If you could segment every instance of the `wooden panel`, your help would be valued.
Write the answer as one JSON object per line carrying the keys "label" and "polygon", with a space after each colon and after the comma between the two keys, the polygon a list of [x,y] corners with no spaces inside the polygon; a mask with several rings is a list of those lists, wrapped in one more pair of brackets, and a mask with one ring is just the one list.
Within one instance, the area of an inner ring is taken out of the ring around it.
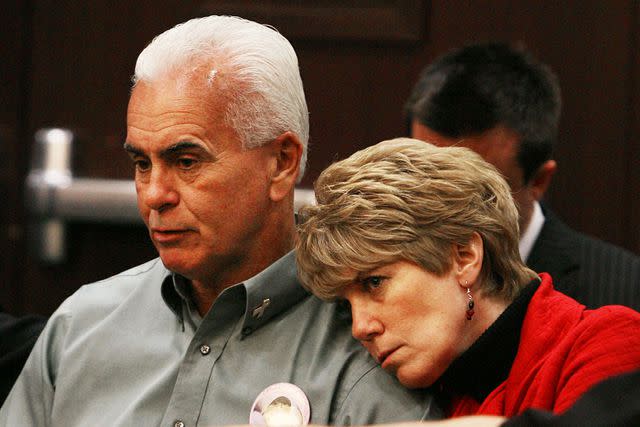
{"label": "wooden panel", "polygon": [[404,132],[401,108],[409,89],[399,90],[398,83],[410,81],[413,77],[409,66],[411,49],[403,50],[396,46],[380,45],[363,47],[358,45],[344,43],[339,45],[309,47],[302,45],[298,48],[301,68],[311,116],[311,143],[308,172],[303,181],[303,185],[310,186],[321,170],[337,159],[345,157],[357,150],[385,139],[400,135]]}
{"label": "wooden panel", "polygon": [[305,3],[291,0],[265,0],[258,2],[251,0],[228,0],[226,1],[205,1],[201,8],[201,15],[220,14],[235,15],[275,26],[286,36],[292,39],[337,40],[404,41],[416,41],[422,39],[424,32],[423,18],[425,11],[424,0],[324,0]]}
{"label": "wooden panel", "polygon": [[[629,2],[587,2],[573,5],[580,10],[579,19],[574,18],[576,10],[567,5],[560,11],[565,18],[563,27],[554,30],[563,30],[563,40],[559,47],[550,39],[544,40],[544,50],[553,52],[549,57],[550,63],[558,72],[563,90],[564,103],[559,144],[557,154],[559,173],[552,184],[551,193],[553,204],[566,220],[580,230],[625,246],[629,224],[623,213],[628,209],[630,193],[622,189],[628,186],[628,158],[625,154],[628,141],[628,102],[630,71],[629,54],[631,35]],[[571,61],[567,63],[568,51]],[[575,33],[581,29],[580,35]]]}
{"label": "wooden panel", "polygon": [[15,0],[1,18],[4,38],[2,72],[10,83],[0,88],[3,102],[0,130],[3,139],[0,195],[12,205],[1,209],[4,256],[2,278],[7,285],[0,290],[0,305],[8,305],[20,311],[49,312],[82,283],[102,278],[155,256],[143,227],[110,227],[87,224],[70,224],[70,260],[61,266],[44,266],[25,252],[22,184],[28,163],[31,136],[37,128],[49,125],[71,127],[80,135],[76,167],[79,176],[131,178],[131,166],[122,151],[129,83],[137,54],[156,34],[186,19],[209,11],[236,13],[276,26],[290,39],[297,50],[311,114],[311,161],[303,183],[309,187],[319,172],[332,161],[381,140],[405,133],[401,109],[421,68],[440,53],[466,43],[487,40],[521,41],[558,72],[565,97],[557,157],[561,168],[550,191],[550,201],[561,216],[577,228],[640,252],[640,183],[638,139],[640,135],[640,64],[636,50],[640,44],[637,3],[630,0],[614,2],[568,0],[561,2],[523,0],[345,1],[221,1],[142,0],[135,2],[78,2],[73,0],[25,2]]}
{"label": "wooden panel", "polygon": [[23,271],[18,262],[22,253],[23,231],[21,220],[23,211],[20,190],[20,183],[24,168],[24,148],[23,139],[25,131],[19,118],[24,114],[25,106],[24,94],[28,89],[26,85],[28,66],[28,53],[30,32],[27,23],[30,12],[28,3],[15,0],[3,3],[3,9],[0,15],[0,59],[0,74],[1,78],[0,93],[0,202],[0,250],[2,254],[0,265],[2,285],[0,285],[0,307],[11,312],[17,311],[15,307],[23,301],[24,293],[19,279]]}
{"label": "wooden panel", "polygon": [[628,160],[629,180],[628,185],[621,190],[627,193],[629,200],[629,207],[626,211],[628,224],[626,247],[640,254],[640,138],[640,21],[640,3],[636,1],[633,5],[632,18],[633,34],[630,43],[629,55],[632,66],[630,76],[629,104],[631,123],[629,137],[627,141],[626,156]]}

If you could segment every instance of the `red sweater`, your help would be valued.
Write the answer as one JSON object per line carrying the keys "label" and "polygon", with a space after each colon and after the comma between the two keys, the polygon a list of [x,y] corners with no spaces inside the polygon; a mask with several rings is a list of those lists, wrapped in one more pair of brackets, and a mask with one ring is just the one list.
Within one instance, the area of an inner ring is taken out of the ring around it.
{"label": "red sweater", "polygon": [[517,353],[507,379],[491,392],[481,404],[468,396],[457,397],[453,400],[450,415],[455,416],[478,414],[492,414],[510,417],[520,413],[528,408],[537,408],[559,413],[565,411],[590,387],[610,376],[640,368],[640,313],[624,306],[607,306],[594,310],[589,310],[571,298],[553,289],[551,276],[541,273],[542,282],[529,303],[522,327]]}

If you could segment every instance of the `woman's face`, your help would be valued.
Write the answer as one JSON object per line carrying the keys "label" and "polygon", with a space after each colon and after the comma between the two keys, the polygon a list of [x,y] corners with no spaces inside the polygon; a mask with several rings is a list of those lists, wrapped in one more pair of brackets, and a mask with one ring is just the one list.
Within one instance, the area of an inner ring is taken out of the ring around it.
{"label": "woman's face", "polygon": [[414,388],[430,386],[441,376],[452,361],[468,348],[474,340],[473,322],[466,319],[466,308],[468,299],[465,288],[457,282],[454,266],[449,273],[439,277],[411,262],[398,261],[359,275],[354,282],[345,287],[340,296],[350,302],[352,315],[352,333],[386,371],[393,372],[404,386]]}

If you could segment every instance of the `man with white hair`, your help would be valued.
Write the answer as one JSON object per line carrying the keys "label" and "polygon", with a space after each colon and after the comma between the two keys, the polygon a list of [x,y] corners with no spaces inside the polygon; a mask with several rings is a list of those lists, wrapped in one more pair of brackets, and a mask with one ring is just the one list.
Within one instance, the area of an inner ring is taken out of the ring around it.
{"label": "man with white hair", "polygon": [[390,375],[382,371],[350,335],[350,322],[336,305],[323,303],[308,294],[297,282],[293,246],[296,237],[293,204],[294,186],[303,174],[308,136],[308,113],[295,53],[288,41],[271,28],[235,17],[213,16],[184,22],[160,35],[139,55],[128,109],[126,149],[134,164],[139,210],[160,257],[109,279],[82,287],[54,312],[0,413],[0,425],[118,426],[123,425],[201,426],[248,423],[267,393],[274,393],[268,402],[295,402],[302,421],[317,424],[362,424],[427,418],[436,413],[429,392],[408,392]]}

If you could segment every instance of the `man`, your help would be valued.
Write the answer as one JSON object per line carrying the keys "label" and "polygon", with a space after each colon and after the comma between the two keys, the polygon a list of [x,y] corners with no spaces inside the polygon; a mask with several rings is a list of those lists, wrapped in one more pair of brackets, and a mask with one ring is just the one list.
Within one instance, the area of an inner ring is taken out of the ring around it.
{"label": "man", "polygon": [[640,258],[622,249],[579,233],[568,227],[540,202],[557,168],[556,162],[552,158],[552,147],[556,137],[561,106],[559,85],[555,76],[549,68],[535,60],[528,52],[505,45],[488,43],[468,46],[439,57],[423,71],[405,106],[412,136],[441,145],[460,145],[473,149],[494,165],[507,178],[519,209],[521,237],[520,246],[521,256],[534,271],[551,273],[556,288],[590,307],[612,304],[624,304],[640,310]]}
{"label": "man", "polygon": [[308,113],[295,53],[287,40],[271,28],[234,17],[211,16],[186,22],[158,36],[138,57],[127,117],[126,149],[134,163],[139,209],[160,258],[103,281],[81,288],[53,314],[0,414],[0,425],[147,425],[178,426],[245,424],[260,417],[265,404],[292,405],[300,418],[316,424],[362,424],[429,417],[433,410],[428,392],[411,393],[380,369],[351,336],[349,322],[335,306],[323,304],[303,290],[297,281],[292,247],[296,237],[293,207],[294,186],[304,170],[308,132]]}

